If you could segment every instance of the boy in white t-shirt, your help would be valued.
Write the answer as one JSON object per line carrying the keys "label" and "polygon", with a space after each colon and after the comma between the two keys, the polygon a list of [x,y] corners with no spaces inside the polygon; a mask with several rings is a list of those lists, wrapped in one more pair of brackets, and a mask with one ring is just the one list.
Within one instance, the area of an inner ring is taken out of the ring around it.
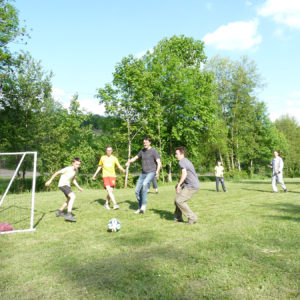
{"label": "boy in white t-shirt", "polygon": [[[67,199],[65,203],[62,206],[56,213],[56,217],[63,216],[64,216],[66,221],[76,222],[76,220],[72,214],[72,209],[74,202],[76,198],[75,194],[72,191],[70,186],[72,181],[76,187],[81,191],[83,191],[83,190],[78,184],[75,178],[76,176],[76,172],[80,166],[81,162],[80,158],[76,157],[77,158],[74,158],[72,162],[72,166],[66,167],[60,170],[53,174],[49,181],[47,181],[44,185],[49,186],[56,176],[61,175],[58,186],[60,190],[64,193]],[[67,207],[68,207],[67,211],[67,215],[63,215],[63,210]]]}
{"label": "boy in white t-shirt", "polygon": [[219,191],[219,182],[221,182],[223,191],[226,192],[226,189],[224,179],[224,168],[221,161],[219,161],[218,160],[217,165],[215,168],[216,184],[216,189],[218,193]]}

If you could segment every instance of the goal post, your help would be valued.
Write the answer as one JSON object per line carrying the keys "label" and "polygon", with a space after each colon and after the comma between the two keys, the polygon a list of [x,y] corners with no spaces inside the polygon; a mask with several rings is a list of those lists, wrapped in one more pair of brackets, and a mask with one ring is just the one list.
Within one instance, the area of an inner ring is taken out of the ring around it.
{"label": "goal post", "polygon": [[0,224],[9,224],[11,228],[3,231],[0,230],[0,234],[3,234],[19,232],[34,231],[34,216],[35,196],[37,168],[37,152],[11,152],[9,153],[0,153]]}

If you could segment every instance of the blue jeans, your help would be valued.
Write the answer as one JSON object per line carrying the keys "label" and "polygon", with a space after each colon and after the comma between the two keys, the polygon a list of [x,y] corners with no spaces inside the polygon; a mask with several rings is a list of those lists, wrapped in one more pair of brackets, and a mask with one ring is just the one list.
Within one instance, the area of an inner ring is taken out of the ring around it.
{"label": "blue jeans", "polygon": [[226,189],[224,181],[224,177],[216,177],[216,189],[218,193],[219,191],[219,181],[221,182],[222,188],[225,193]]}
{"label": "blue jeans", "polygon": [[137,200],[138,200],[139,205],[139,209],[140,209],[142,205],[146,205],[147,204],[147,200],[148,186],[155,176],[155,172],[151,172],[149,173],[142,173],[139,177],[136,187],[135,191]]}

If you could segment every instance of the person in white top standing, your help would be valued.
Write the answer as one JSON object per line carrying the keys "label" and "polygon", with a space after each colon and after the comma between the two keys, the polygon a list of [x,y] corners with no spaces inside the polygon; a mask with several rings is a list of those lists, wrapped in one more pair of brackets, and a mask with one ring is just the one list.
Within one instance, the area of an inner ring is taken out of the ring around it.
{"label": "person in white top standing", "polygon": [[224,179],[224,168],[221,161],[219,161],[218,160],[217,165],[215,168],[216,184],[216,189],[218,193],[219,191],[219,182],[221,182],[223,191],[226,192],[226,189]]}
{"label": "person in white top standing", "polygon": [[[75,194],[72,191],[70,186],[72,181],[76,187],[82,192],[83,190],[78,184],[75,178],[76,177],[76,173],[81,164],[81,162],[80,158],[76,157],[77,158],[74,158],[72,162],[72,166],[66,167],[60,170],[53,174],[51,178],[44,185],[49,186],[56,176],[61,175],[58,186],[60,190],[64,193],[66,197],[66,201],[62,206],[56,213],[57,218],[58,217],[60,216],[65,217],[65,220],[73,222],[76,222],[76,220],[72,214],[72,209],[74,202],[76,198]],[[67,211],[67,215],[63,215],[63,210],[67,208],[68,207]]]}
{"label": "person in white top standing", "polygon": [[279,155],[278,151],[274,151],[274,158],[273,158],[269,167],[272,168],[272,184],[273,192],[278,192],[277,187],[277,182],[279,182],[285,193],[286,191],[287,193],[287,189],[284,183],[283,178],[283,170],[284,164],[282,159]]}

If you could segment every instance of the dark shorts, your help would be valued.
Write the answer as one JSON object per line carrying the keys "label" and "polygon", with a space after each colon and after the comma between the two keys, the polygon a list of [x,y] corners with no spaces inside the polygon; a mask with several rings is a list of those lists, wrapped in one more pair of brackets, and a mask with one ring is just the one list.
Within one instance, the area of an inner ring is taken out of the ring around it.
{"label": "dark shorts", "polygon": [[110,187],[114,188],[116,184],[116,177],[103,177],[104,186],[106,189],[106,186],[110,186]]}
{"label": "dark shorts", "polygon": [[72,191],[70,187],[65,185],[66,186],[62,186],[58,188],[64,193],[67,198],[68,198],[68,196],[71,192],[72,194]]}

